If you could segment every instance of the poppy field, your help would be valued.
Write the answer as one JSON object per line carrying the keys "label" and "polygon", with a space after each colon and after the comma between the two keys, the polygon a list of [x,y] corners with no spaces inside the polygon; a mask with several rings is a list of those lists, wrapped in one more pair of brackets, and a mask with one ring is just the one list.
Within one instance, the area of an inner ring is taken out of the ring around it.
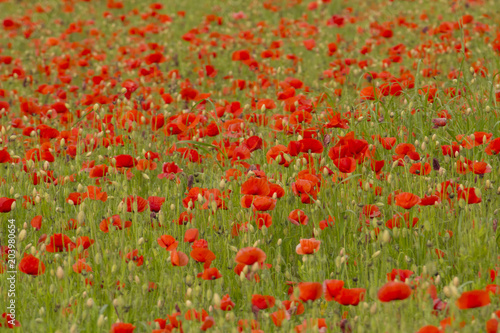
{"label": "poppy field", "polygon": [[421,1],[401,0],[250,0],[246,1],[58,0],[34,1],[0,0],[0,255],[0,328],[17,332],[300,332],[500,332],[500,172],[500,18],[494,0]]}

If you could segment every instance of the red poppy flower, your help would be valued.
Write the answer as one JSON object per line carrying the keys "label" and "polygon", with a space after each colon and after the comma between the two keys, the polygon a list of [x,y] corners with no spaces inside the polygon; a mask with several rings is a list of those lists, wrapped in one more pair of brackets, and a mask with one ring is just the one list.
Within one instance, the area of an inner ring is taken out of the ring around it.
{"label": "red poppy flower", "polygon": [[[486,154],[491,155],[496,155],[500,153],[500,138],[495,138],[494,140],[490,141],[488,145],[485,150]],[[1,162],[1,158],[0,160]]]}
{"label": "red poppy flower", "polygon": [[7,150],[7,148],[3,148],[5,149],[0,150],[0,163],[9,163],[13,160],[12,159],[10,155]]}
{"label": "red poppy flower", "polygon": [[188,242],[191,243],[195,242],[198,238],[199,237],[199,233],[198,229],[194,228],[193,228],[186,230],[186,231],[184,235],[184,242]]}
{"label": "red poppy flower", "polygon": [[[253,196],[253,200],[251,202],[252,208],[256,211],[266,211],[273,210],[276,206],[277,200],[270,198],[272,197],[265,196],[255,195],[257,196]],[[246,197],[248,196],[244,196],[244,198]]]}
{"label": "red poppy flower", "polygon": [[138,162],[137,167],[136,165],[137,170],[143,171],[146,170],[156,170],[157,166],[158,165],[154,162],[150,160],[146,159],[139,159]]}
{"label": "red poppy flower", "polygon": [[206,268],[210,267],[211,262],[216,259],[216,257],[214,253],[208,249],[206,248],[195,248],[191,251],[190,256],[196,261],[202,263],[204,263],[204,268]]}
{"label": "red poppy flower", "polygon": [[405,209],[409,209],[416,205],[420,203],[420,198],[417,196],[411,193],[407,192],[402,192],[395,196],[395,203],[396,205]]}
{"label": "red poppy flower", "polygon": [[87,186],[87,188],[86,192],[82,194],[82,200],[84,200],[88,198],[92,200],[99,200],[105,202],[106,202],[108,197],[106,192],[101,192],[101,188],[95,186],[89,185],[91,186]]}
{"label": "red poppy flower", "polygon": [[24,256],[21,260],[18,267],[20,271],[26,274],[36,276],[43,274],[44,274],[45,270],[45,266],[44,263],[34,256],[30,254],[24,254]]}
{"label": "red poppy flower", "polygon": [[285,309],[282,308],[277,311],[274,312],[270,315],[273,322],[277,327],[281,327],[284,320],[286,319],[290,319],[290,315],[286,309]]}
{"label": "red poppy flower", "polygon": [[497,320],[498,316],[497,318],[493,318],[489,319],[486,323],[486,332],[489,333],[497,333],[498,331],[499,325],[499,321]]}
{"label": "red poppy flower", "polygon": [[116,323],[111,326],[111,328],[110,333],[133,333],[136,327],[129,323]]}
{"label": "red poppy flower", "polygon": [[163,164],[162,169],[162,173],[158,175],[159,180],[160,179],[166,178],[172,180],[173,180],[176,174],[181,173],[183,170],[176,165],[175,162],[168,162]]}
{"label": "red poppy flower", "polygon": [[125,202],[127,206],[127,212],[143,212],[148,206],[148,201],[143,198],[139,196],[135,196],[131,195],[122,200],[122,202]]}
{"label": "red poppy flower", "polygon": [[376,161],[378,160],[371,159],[370,164],[371,169],[376,173],[378,173],[381,171],[385,164],[385,160]]}
{"label": "red poppy flower", "polygon": [[207,316],[203,322],[203,323],[200,329],[201,331],[205,331],[210,328],[215,324],[214,318],[210,316]]}
{"label": "red poppy flower", "polygon": [[327,228],[328,227],[333,227],[335,224],[335,218],[329,215],[327,219],[325,220],[320,221],[319,224],[320,229],[323,230]]}
{"label": "red poppy flower", "polygon": [[457,195],[457,199],[463,199],[465,200],[467,204],[474,204],[482,202],[482,198],[481,197],[477,195],[477,193],[476,189],[472,187],[468,188],[464,188],[463,190],[459,187],[458,186]]}
{"label": "red poppy flower", "polygon": [[187,265],[189,260],[188,256],[184,253],[176,250],[172,250],[171,253],[171,262],[173,266],[181,266],[179,267],[185,266]]}
{"label": "red poppy flower", "polygon": [[80,205],[83,201],[84,199],[81,193],[75,192],[69,194],[67,199],[66,200],[67,203],[74,205]]}
{"label": "red poppy flower", "polygon": [[307,138],[299,141],[300,145],[300,151],[306,153],[322,153],[324,149],[323,145],[319,140],[311,138]]}
{"label": "red poppy flower", "polygon": [[224,311],[229,311],[233,309],[235,305],[235,304],[230,298],[229,294],[227,294],[223,296],[220,303],[220,309]]}
{"label": "red poppy flower", "polygon": [[201,273],[200,273],[196,276],[205,280],[213,280],[221,278],[222,276],[218,270],[217,268],[213,267],[209,268],[205,268],[205,270]]}
{"label": "red poppy flower", "polygon": [[415,273],[410,270],[398,269],[394,269],[389,273],[387,275],[387,280],[390,281],[394,281],[396,277],[398,277],[400,281],[405,282],[405,280]]}
{"label": "red poppy flower", "polygon": [[125,260],[127,263],[131,261],[135,263],[136,263],[137,266],[142,266],[143,264],[143,258],[142,254],[140,257],[138,254],[138,249],[134,249],[134,250],[130,252],[125,256]]}
{"label": "red poppy flower", "polygon": [[272,225],[272,218],[270,214],[266,213],[261,213],[256,215],[256,223],[260,231],[260,228],[261,230],[263,226],[267,226],[265,227],[268,228]]}
{"label": "red poppy flower", "polygon": [[251,177],[241,185],[241,194],[248,195],[266,196],[269,194],[270,190],[269,185],[267,179],[263,178]]}
{"label": "red poppy flower", "polygon": [[288,219],[290,222],[296,225],[307,225],[308,223],[308,218],[306,214],[301,210],[299,209],[295,209],[289,214]]}
{"label": "red poppy flower", "polygon": [[325,296],[326,301],[330,301],[334,300],[337,295],[339,295],[342,290],[344,285],[344,281],[340,280],[325,280],[323,283],[323,292]]}
{"label": "red poppy flower", "polygon": [[87,236],[81,236],[77,238],[76,242],[76,246],[79,247],[80,245],[84,248],[82,249],[87,249],[95,242],[94,239],[91,239]]}
{"label": "red poppy flower", "polygon": [[39,215],[33,218],[30,223],[32,227],[36,230],[40,230],[42,225],[42,217],[43,216]]}
{"label": "red poppy flower", "polygon": [[338,168],[340,172],[347,173],[353,173],[356,168],[357,164],[355,159],[351,157],[346,157],[342,158],[338,158],[332,160],[337,168]]}
{"label": "red poppy flower", "polygon": [[67,235],[61,234],[55,234],[51,236],[50,237],[50,242],[46,247],[46,251],[52,253],[57,252],[70,251],[76,248],[76,244],[73,242],[71,240]]}
{"label": "red poppy flower", "polygon": [[321,241],[313,238],[309,239],[300,239],[300,243],[296,247],[296,253],[300,255],[314,254],[318,251],[321,243]]}
{"label": "red poppy flower", "polygon": [[438,327],[431,325],[427,325],[422,327],[421,327],[417,333],[442,333],[442,332]]}
{"label": "red poppy flower", "polygon": [[100,230],[106,233],[110,232],[109,231],[109,224],[113,223],[112,224],[117,230],[121,230],[124,228],[130,228],[132,224],[132,222],[131,221],[127,221],[123,223],[119,215],[116,214],[111,217],[103,220],[102,220],[99,226]]}
{"label": "red poppy flower", "polygon": [[360,213],[360,218],[364,217],[362,216],[369,218],[373,218],[381,216],[382,213],[380,211],[378,206],[374,205],[364,205],[362,211],[361,215]]}
{"label": "red poppy flower", "polygon": [[431,172],[431,168],[430,164],[426,162],[423,166],[421,163],[416,163],[411,166],[409,172],[413,174],[422,176],[423,175],[427,175]]}
{"label": "red poppy flower", "polygon": [[403,300],[409,297],[412,291],[410,287],[406,284],[402,282],[394,281],[389,281],[383,286],[379,289],[378,294],[378,299],[382,302],[389,302],[395,300]]}
{"label": "red poppy flower", "polygon": [[[20,327],[21,325],[19,321],[17,320],[15,320],[15,316],[9,313],[8,315],[5,311],[2,315],[2,317],[4,320],[4,327],[8,327],[8,328],[12,329],[16,327]],[[3,324],[0,324],[0,328],[1,326]]]}
{"label": "red poppy flower", "polygon": [[303,282],[299,283],[297,287],[298,287],[300,292],[299,295],[299,299],[304,302],[310,301],[314,301],[318,299],[322,296],[323,292],[323,286],[321,283],[313,282]]}
{"label": "red poppy flower", "polygon": [[363,300],[366,293],[366,289],[362,288],[354,288],[350,289],[342,289],[340,293],[335,297],[335,301],[343,305],[351,305],[356,306]]}
{"label": "red poppy flower", "polygon": [[460,309],[469,309],[473,308],[482,307],[490,304],[491,302],[488,291],[484,290],[472,290],[474,291],[463,292],[459,299],[455,302]]}
{"label": "red poppy flower", "polygon": [[92,270],[91,266],[86,263],[85,260],[86,259],[78,259],[76,263],[72,265],[73,271],[79,274],[83,272],[84,271],[88,272],[92,272]]}
{"label": "red poppy flower", "polygon": [[254,294],[252,297],[251,302],[253,306],[260,310],[268,309],[269,308],[274,307],[275,303],[275,298],[272,296],[268,295],[264,295]]}
{"label": "red poppy flower", "polygon": [[175,238],[169,235],[163,235],[157,239],[157,243],[163,248],[164,248],[168,251],[172,251],[176,249],[178,245],[178,241],[175,240]]}
{"label": "red poppy flower", "polygon": [[482,175],[488,173],[490,173],[492,170],[491,166],[485,162],[472,162],[472,168],[471,168],[474,174],[477,174]]}
{"label": "red poppy flower", "polygon": [[421,200],[419,204],[421,206],[431,206],[441,202],[441,200],[438,196],[434,195],[429,196],[425,195]]}
{"label": "red poppy flower", "polygon": [[137,160],[130,155],[123,154],[125,155],[121,155],[115,156],[116,163],[115,166],[117,168],[131,168],[137,165]]}
{"label": "red poppy flower", "polygon": [[192,245],[191,244],[192,249],[199,248],[208,248],[208,242],[204,239],[200,239],[195,241],[194,241]]}
{"label": "red poppy flower", "polygon": [[371,86],[370,86],[363,88],[360,92],[361,101],[362,100],[374,100],[380,96],[380,92],[378,88],[375,88]]}
{"label": "red poppy flower", "polygon": [[148,200],[150,211],[155,212],[159,212],[161,209],[162,204],[164,203],[166,199],[163,197],[154,196],[150,196],[147,200]]}
{"label": "red poppy flower", "polygon": [[248,247],[246,248],[240,249],[236,255],[235,261],[240,264],[247,265],[252,265],[257,262],[257,263],[261,264],[265,261],[267,256],[266,256],[265,252],[258,248],[252,247]]}
{"label": "red poppy flower", "polygon": [[15,204],[16,199],[1,197],[0,200],[0,213],[6,213],[11,211],[15,206],[14,202]]}

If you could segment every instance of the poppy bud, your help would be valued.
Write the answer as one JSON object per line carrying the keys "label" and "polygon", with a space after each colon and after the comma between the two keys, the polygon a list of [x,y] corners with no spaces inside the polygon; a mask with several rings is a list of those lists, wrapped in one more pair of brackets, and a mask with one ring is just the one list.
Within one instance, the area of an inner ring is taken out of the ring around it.
{"label": "poppy bud", "polygon": [[342,258],[339,256],[337,256],[335,260],[335,264],[338,269],[340,269],[342,262],[341,263]]}
{"label": "poppy bud", "polygon": [[377,252],[376,250],[376,252],[372,254],[372,259],[373,259],[379,256],[381,252],[379,249]]}
{"label": "poppy bud", "polygon": [[225,317],[226,321],[231,322],[233,322],[235,320],[235,316],[233,312],[227,312]]}
{"label": "poppy bud", "polygon": [[382,242],[387,243],[389,243],[391,240],[391,236],[388,230],[384,230],[383,234],[382,232],[382,236],[381,238]]}
{"label": "poppy bud", "polygon": [[446,297],[451,298],[452,295],[451,290],[449,286],[445,286],[443,289],[443,291]]}
{"label": "poppy bud", "polygon": [[45,312],[45,308],[43,307],[41,307],[38,312],[40,316],[44,316]]}
{"label": "poppy bud", "polygon": [[86,305],[88,308],[92,308],[94,304],[94,302],[92,298],[89,298],[86,303]]}
{"label": "poppy bud", "polygon": [[192,291],[194,291],[190,288],[189,287],[186,291],[186,298],[190,299],[192,295]]}
{"label": "poppy bud", "polygon": [[60,280],[62,280],[64,277],[64,269],[60,266],[58,266],[56,273],[56,277]]}
{"label": "poppy bud", "polygon": [[105,321],[105,319],[104,315],[100,314],[102,315],[99,315],[97,323],[97,325],[99,328],[103,326]]}
{"label": "poppy bud", "polygon": [[457,288],[458,287],[456,287],[452,285],[451,287],[450,285],[450,290],[452,298],[453,297],[458,298],[460,297],[460,293]]}
{"label": "poppy bud", "polygon": [[460,199],[459,199],[458,203],[459,207],[463,209],[463,207],[464,209],[466,205],[466,201],[462,198]]}
{"label": "poppy bud", "polygon": [[265,235],[267,234],[267,230],[268,230],[266,226],[264,224],[261,229],[262,234]]}
{"label": "poppy bud", "polygon": [[218,308],[219,308],[221,303],[221,299],[218,293],[214,293],[213,298],[213,303],[217,309]]}

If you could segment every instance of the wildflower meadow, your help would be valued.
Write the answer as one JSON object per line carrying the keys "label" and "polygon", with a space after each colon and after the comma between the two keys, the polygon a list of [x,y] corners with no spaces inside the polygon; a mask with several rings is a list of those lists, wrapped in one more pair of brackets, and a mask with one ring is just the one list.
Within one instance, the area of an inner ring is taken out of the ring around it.
{"label": "wildflower meadow", "polygon": [[0,326],[2,331],[75,333],[82,332],[140,333],[195,332],[421,332],[500,332],[500,299],[500,17],[497,0],[183,0],[0,0]]}

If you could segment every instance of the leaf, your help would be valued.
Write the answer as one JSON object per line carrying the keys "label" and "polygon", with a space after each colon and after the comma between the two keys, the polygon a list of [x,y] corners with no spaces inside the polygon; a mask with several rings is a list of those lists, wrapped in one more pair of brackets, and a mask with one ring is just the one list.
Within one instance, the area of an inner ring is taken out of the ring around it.
{"label": "leaf", "polygon": [[99,315],[103,314],[108,307],[108,304],[105,304],[105,305],[101,307],[99,311]]}

